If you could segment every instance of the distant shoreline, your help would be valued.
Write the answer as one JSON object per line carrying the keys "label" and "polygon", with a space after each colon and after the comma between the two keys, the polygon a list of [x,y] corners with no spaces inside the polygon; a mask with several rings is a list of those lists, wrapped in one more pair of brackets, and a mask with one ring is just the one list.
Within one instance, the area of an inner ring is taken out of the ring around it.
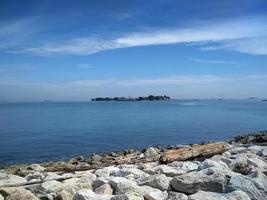
{"label": "distant shoreline", "polygon": [[168,100],[172,99],[170,97],[165,95],[163,96],[158,96],[150,95],[146,97],[139,96],[141,97],[100,97],[92,98],[91,101],[161,101]]}

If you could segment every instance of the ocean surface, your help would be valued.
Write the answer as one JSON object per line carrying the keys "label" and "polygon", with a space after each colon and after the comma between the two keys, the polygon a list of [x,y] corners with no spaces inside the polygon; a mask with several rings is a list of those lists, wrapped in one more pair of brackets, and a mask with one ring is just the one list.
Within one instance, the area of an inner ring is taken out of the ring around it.
{"label": "ocean surface", "polygon": [[238,134],[267,129],[267,102],[258,100],[173,100],[169,101],[115,102],[74,102],[18,103],[0,103],[0,166],[18,163],[26,163],[48,161],[62,159],[67,159],[79,155],[85,155],[110,151],[122,150],[128,148],[143,148],[152,145],[184,144],[215,140],[222,140],[231,138]]}

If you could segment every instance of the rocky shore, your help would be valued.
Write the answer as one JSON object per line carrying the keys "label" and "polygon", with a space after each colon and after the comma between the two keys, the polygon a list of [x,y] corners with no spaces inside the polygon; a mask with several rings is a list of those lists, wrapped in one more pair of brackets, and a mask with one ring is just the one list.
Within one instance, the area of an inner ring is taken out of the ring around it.
{"label": "rocky shore", "polygon": [[11,166],[0,170],[0,200],[35,200],[39,199],[44,200],[251,200],[267,200],[267,132],[253,134],[244,136],[240,136],[231,141],[189,145],[173,145],[167,148],[155,147],[150,147],[142,151],[132,150],[128,150],[121,152],[112,152],[101,155],[95,155],[85,158],[82,156],[72,159],[67,162],[56,162],[36,164],[32,164],[28,166]]}

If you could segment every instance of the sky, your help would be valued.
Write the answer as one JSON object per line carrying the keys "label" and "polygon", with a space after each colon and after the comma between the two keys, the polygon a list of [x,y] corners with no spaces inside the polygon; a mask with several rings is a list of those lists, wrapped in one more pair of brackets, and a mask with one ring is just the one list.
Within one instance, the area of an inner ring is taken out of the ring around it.
{"label": "sky", "polygon": [[74,1],[52,0],[0,0],[0,101],[41,101],[46,100],[69,101],[87,101],[94,97],[101,96],[125,96],[168,95],[174,98],[243,98],[252,97],[267,98],[267,0],[204,0],[200,1],[194,0],[115,0],[78,0]]}

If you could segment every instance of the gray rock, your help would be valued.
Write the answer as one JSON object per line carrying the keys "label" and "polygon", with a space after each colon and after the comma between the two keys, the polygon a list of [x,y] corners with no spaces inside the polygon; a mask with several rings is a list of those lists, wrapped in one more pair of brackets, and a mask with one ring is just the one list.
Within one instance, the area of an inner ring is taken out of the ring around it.
{"label": "gray rock", "polygon": [[165,190],[164,192],[160,191],[152,191],[154,192],[150,192],[144,196],[146,200],[166,200],[168,196],[168,194]]}
{"label": "gray rock", "polygon": [[163,190],[167,190],[169,187],[169,179],[163,174],[159,174],[155,175],[152,175],[148,177],[146,177],[142,179],[138,180],[138,184],[142,186],[145,185],[159,189],[165,191]]}
{"label": "gray rock", "polygon": [[160,155],[156,149],[152,147],[149,147],[149,149],[148,147],[144,153],[145,158],[150,161],[156,161],[160,159]]}
{"label": "gray rock", "polygon": [[115,170],[111,171],[110,174],[111,176],[126,177],[132,177],[132,179],[137,179],[144,178],[149,176],[150,175],[141,170],[136,168],[121,168],[123,169]]}
{"label": "gray rock", "polygon": [[189,200],[250,200],[249,196],[244,192],[242,191],[234,191],[230,193],[225,194],[221,193],[208,192],[204,191],[198,191],[198,192],[194,194],[189,196]]}
{"label": "gray rock", "polygon": [[112,195],[113,194],[113,190],[111,186],[107,183],[104,184],[100,186],[101,187],[96,188],[94,192],[98,194],[107,194]]}
{"label": "gray rock", "polygon": [[115,172],[120,170],[119,168],[112,166],[108,166],[110,167],[105,167],[101,169],[97,169],[95,172],[95,175],[99,177],[109,177],[111,173],[115,173]]}
{"label": "gray rock", "polygon": [[138,194],[138,193],[133,192],[129,192],[124,194],[118,195],[116,195],[111,198],[111,200],[144,200],[143,195]]}
{"label": "gray rock", "polygon": [[4,198],[0,193],[0,200],[4,200]]}
{"label": "gray rock", "polygon": [[136,182],[129,180],[123,177],[111,177],[109,181],[107,182],[110,184],[114,191],[114,194],[123,194],[127,192],[130,192],[137,191],[138,186]]}
{"label": "gray rock", "polygon": [[175,191],[170,191],[168,192],[168,196],[167,200],[188,200],[188,196],[182,193],[174,192]]}
{"label": "gray rock", "polygon": [[34,194],[27,190],[21,187],[8,187],[6,188],[1,188],[0,193],[6,200],[38,200],[38,199]]}
{"label": "gray rock", "polygon": [[254,200],[265,200],[266,195],[267,194],[262,191],[258,189],[254,182],[252,178],[236,173],[235,174],[233,173],[229,182],[227,185],[226,190],[226,192],[231,192],[236,190],[240,190],[246,192],[251,199]]}
{"label": "gray rock", "polygon": [[63,184],[60,182],[53,180],[48,180],[50,181],[45,181],[45,182],[41,184],[41,189],[46,193],[56,193],[60,191],[64,188],[64,184]]}
{"label": "gray rock", "polygon": [[42,172],[45,171],[45,168],[38,164],[31,164],[29,167],[30,171],[31,170]]}
{"label": "gray rock", "polygon": [[111,200],[112,196],[113,195],[105,195],[97,194],[90,190],[81,190],[77,192],[76,192],[72,199],[73,200]]}
{"label": "gray rock", "polygon": [[225,186],[227,184],[228,178],[227,176],[221,173],[215,173],[211,171],[210,175],[209,173],[206,174],[201,171],[199,172],[193,172],[176,177],[173,178],[171,182],[171,187],[172,187],[174,191],[181,192],[187,194],[192,194],[200,190],[207,191],[216,192],[220,192],[220,193],[224,192]]}
{"label": "gray rock", "polygon": [[23,185],[28,181],[24,178],[19,176],[7,174],[5,173],[1,173],[0,171],[0,187],[1,187],[18,186]]}
{"label": "gray rock", "polygon": [[145,169],[150,173],[148,174],[165,174],[167,176],[172,177],[177,176],[183,174],[184,174],[187,172],[183,170],[179,167],[174,167],[166,165],[160,165],[149,169]]}

